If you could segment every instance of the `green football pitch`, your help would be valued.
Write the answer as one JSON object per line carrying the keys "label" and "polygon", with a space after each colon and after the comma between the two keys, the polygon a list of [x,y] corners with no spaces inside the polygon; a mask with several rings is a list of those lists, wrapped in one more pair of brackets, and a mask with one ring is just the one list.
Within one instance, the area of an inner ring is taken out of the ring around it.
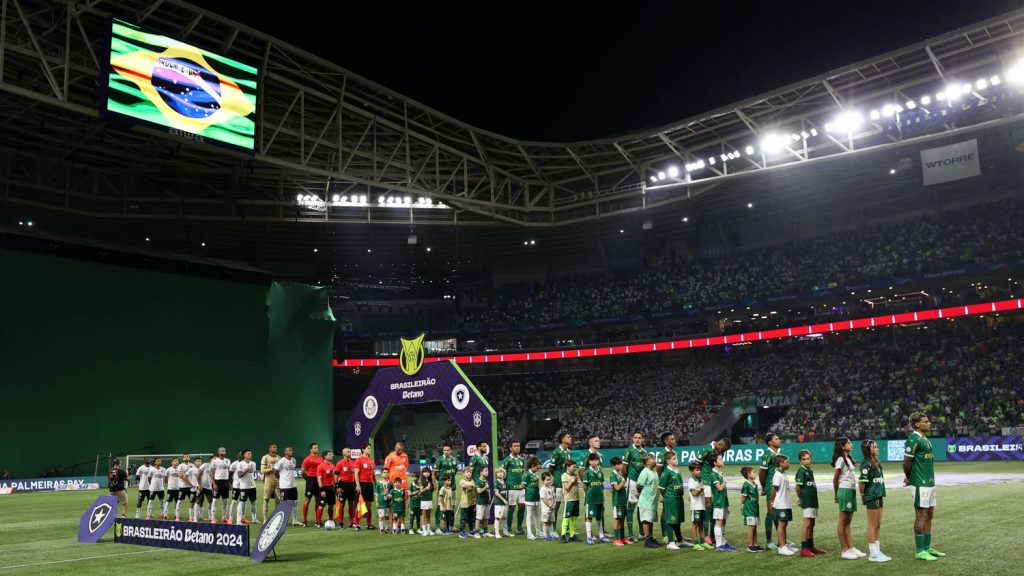
{"label": "green football pitch", "polygon": [[[423,571],[433,574],[583,574],[587,576],[672,573],[753,574],[809,573],[815,576],[859,574],[968,574],[972,576],[1024,574],[1024,481],[1024,463],[938,463],[938,477],[959,485],[940,486],[933,530],[934,546],[949,556],[933,563],[914,560],[913,511],[907,489],[889,488],[881,537],[882,548],[894,561],[884,564],[839,559],[835,511],[830,493],[824,491],[815,542],[830,553],[818,558],[782,557],[773,553],[669,551],[636,545],[620,548],[607,545],[564,544],[527,540],[522,535],[509,539],[462,540],[456,536],[382,535],[378,533],[289,528],[277,547],[279,558],[259,565],[238,557],[116,544],[111,531],[96,545],[77,545],[78,518],[99,492],[30,493],[0,496],[0,574],[144,574],[227,573],[308,574],[312,572],[390,574]],[[726,536],[738,548],[745,544],[746,533],[739,517],[739,494],[731,491],[732,517]],[[865,513],[857,511],[852,527],[855,546],[866,552]],[[820,486],[831,485],[831,475],[826,465],[815,465]],[[1000,474],[1017,474],[1017,481],[970,484]],[[731,489],[739,486],[738,467],[727,467]],[[800,542],[799,519],[790,525],[789,540]],[[887,465],[886,476],[891,479],[902,476],[897,463]],[[134,512],[135,488],[129,490],[130,517]],[[255,538],[260,525],[252,525],[250,537]],[[763,544],[763,526],[758,539]]]}

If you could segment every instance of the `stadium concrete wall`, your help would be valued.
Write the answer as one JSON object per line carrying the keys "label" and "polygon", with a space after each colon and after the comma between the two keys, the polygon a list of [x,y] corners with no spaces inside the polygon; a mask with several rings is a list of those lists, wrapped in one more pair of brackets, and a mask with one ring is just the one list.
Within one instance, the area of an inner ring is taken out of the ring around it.
{"label": "stadium concrete wall", "polygon": [[[149,446],[156,452],[211,452],[224,445],[233,457],[235,451],[250,446],[258,458],[269,443],[294,444],[300,454],[311,440],[328,444],[332,436],[332,358],[334,317],[329,308],[330,289],[272,281],[256,284],[206,279],[0,249],[0,417],[8,444],[0,456],[0,469],[8,469],[14,477],[37,477],[41,471]],[[92,464],[77,469],[76,473],[92,473]]]}

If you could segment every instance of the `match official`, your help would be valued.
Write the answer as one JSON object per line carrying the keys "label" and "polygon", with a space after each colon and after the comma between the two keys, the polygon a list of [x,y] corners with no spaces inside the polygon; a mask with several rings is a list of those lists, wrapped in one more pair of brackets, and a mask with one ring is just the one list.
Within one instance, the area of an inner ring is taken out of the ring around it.
{"label": "match official", "polygon": [[122,510],[121,517],[127,517],[127,505],[126,486],[128,478],[127,474],[121,467],[120,459],[114,459],[112,468],[108,473],[108,488],[111,495],[117,497],[117,501]]}

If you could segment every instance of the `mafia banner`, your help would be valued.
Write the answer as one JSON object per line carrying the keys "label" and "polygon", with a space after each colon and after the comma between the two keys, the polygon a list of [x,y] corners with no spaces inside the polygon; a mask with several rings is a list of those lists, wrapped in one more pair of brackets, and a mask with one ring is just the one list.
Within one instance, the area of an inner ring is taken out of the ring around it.
{"label": "mafia banner", "polygon": [[980,175],[980,164],[977,145],[977,139],[974,139],[936,148],[921,150],[921,159],[923,182],[925,186],[968,178]]}
{"label": "mafia banner", "polygon": [[949,460],[958,461],[989,461],[993,460],[1016,461],[1024,460],[1024,435],[1010,435],[1008,436],[990,436],[952,437],[948,439],[947,450]]}
{"label": "mafia banner", "polygon": [[246,556],[250,553],[248,525],[233,525],[161,521],[120,518],[115,522],[115,543],[160,547],[202,552]]}
{"label": "mafia banner", "polygon": [[97,542],[115,521],[117,508],[117,496],[98,496],[81,517],[78,536],[78,543],[92,544]]}
{"label": "mafia banner", "polygon": [[256,538],[255,547],[250,558],[253,562],[262,563],[274,548],[279,540],[283,536],[288,524],[288,519],[297,502],[289,500],[282,500],[264,524]]}

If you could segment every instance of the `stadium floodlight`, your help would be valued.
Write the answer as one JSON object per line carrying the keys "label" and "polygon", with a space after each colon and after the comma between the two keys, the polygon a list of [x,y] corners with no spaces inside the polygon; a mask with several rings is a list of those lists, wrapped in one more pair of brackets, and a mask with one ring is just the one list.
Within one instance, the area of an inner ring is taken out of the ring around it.
{"label": "stadium floodlight", "polygon": [[754,147],[750,145],[747,145],[745,149],[745,153],[748,155],[752,155],[754,152]]}
{"label": "stadium floodlight", "polygon": [[748,203],[747,206],[748,210],[749,209],[753,208],[753,203]]}
{"label": "stadium floodlight", "polygon": [[854,133],[864,122],[864,117],[860,114],[854,111],[847,111],[842,113],[836,118],[835,123],[836,128],[840,131],[849,134]]}
{"label": "stadium floodlight", "polygon": [[663,171],[659,171],[657,175],[657,177],[659,181],[667,179],[666,178],[666,173]]}
{"label": "stadium floodlight", "polygon": [[959,99],[960,94],[960,90],[959,86],[953,85],[949,85],[951,86],[947,86],[946,93],[946,98],[950,101]]}
{"label": "stadium floodlight", "polygon": [[987,88],[988,86],[988,82],[986,79],[982,78],[978,79],[975,83],[975,88],[978,90],[983,90]]}
{"label": "stadium floodlight", "polygon": [[999,76],[997,75],[993,75],[993,76],[989,78],[989,84],[992,86],[997,86],[1001,84],[1001,80]]}
{"label": "stadium floodlight", "polygon": [[776,153],[783,149],[784,143],[783,137],[777,134],[769,133],[762,138],[761,145],[763,151],[767,153]]}
{"label": "stadium floodlight", "polygon": [[703,160],[701,159],[702,160],[698,160],[696,168],[701,169],[705,167],[705,164]]}
{"label": "stadium floodlight", "polygon": [[810,132],[811,136],[818,136],[818,131],[815,129],[817,128],[812,128]]}
{"label": "stadium floodlight", "polygon": [[365,204],[367,201],[367,197],[364,195],[360,195],[359,200],[359,202]]}
{"label": "stadium floodlight", "polygon": [[688,222],[689,218],[687,217],[683,217],[681,221],[685,223]]}
{"label": "stadium floodlight", "polygon": [[332,200],[333,202],[338,203],[340,200],[340,195],[335,194],[334,196],[333,194]]}
{"label": "stadium floodlight", "polygon": [[893,106],[888,104],[887,104],[883,106],[882,113],[885,117],[892,117],[895,111]]}
{"label": "stadium floodlight", "polygon": [[944,101],[946,96],[945,93],[940,91],[940,92],[936,93],[935,97],[936,101],[940,101],[938,102]]}
{"label": "stadium floodlight", "polygon": [[725,154],[721,154],[720,157],[721,161],[724,162],[731,158],[731,157]]}
{"label": "stadium floodlight", "polygon": [[314,248],[313,251],[314,253],[318,253],[318,248]]}
{"label": "stadium floodlight", "polygon": [[961,89],[961,93],[964,95],[970,95],[972,92],[972,85],[968,83],[962,85]]}
{"label": "stadium floodlight", "polygon": [[920,98],[920,101],[922,106],[926,106],[931,104],[931,97],[927,95],[925,95]]}
{"label": "stadium floodlight", "polygon": [[529,245],[528,244],[528,241],[525,241],[524,239],[523,244],[525,246]]}
{"label": "stadium floodlight", "polygon": [[802,131],[800,135],[802,139],[806,140],[807,139],[811,136],[806,131]]}
{"label": "stadium floodlight", "polygon": [[412,203],[412,201],[410,197],[406,196],[404,199],[404,203],[407,205],[411,205]]}
{"label": "stadium floodlight", "polygon": [[832,132],[833,128],[833,124],[831,122],[827,122],[824,126],[826,132],[828,133]]}
{"label": "stadium floodlight", "polygon": [[912,100],[908,100],[906,103],[906,108],[911,110],[916,108],[917,106],[916,102]]}
{"label": "stadium floodlight", "polygon": [[797,133],[792,133],[790,136],[791,139],[795,142],[800,140],[800,135],[796,134]]}
{"label": "stadium floodlight", "polygon": [[378,204],[384,204],[386,200],[385,196],[382,195],[378,197]]}
{"label": "stadium floodlight", "polygon": [[653,175],[650,178],[650,179],[652,183],[656,183],[657,181],[657,176]]}
{"label": "stadium floodlight", "polygon": [[300,194],[296,196],[296,200],[297,202],[301,202],[303,199],[304,198],[302,194]]}
{"label": "stadium floodlight", "polygon": [[902,113],[904,110],[904,108],[900,105],[895,105],[894,108],[895,112],[898,114]]}
{"label": "stadium floodlight", "polygon": [[531,239],[530,241],[530,245],[535,245],[536,243],[536,241]]}
{"label": "stadium floodlight", "polygon": [[679,174],[679,171],[677,167],[673,165],[668,168],[668,176],[671,178],[677,178]]}
{"label": "stadium floodlight", "polygon": [[893,168],[889,170],[889,174],[891,175],[895,175],[896,173],[896,169]]}
{"label": "stadium floodlight", "polygon": [[715,165],[716,161],[714,157],[713,156],[708,158],[708,164],[713,165],[711,166]]}
{"label": "stadium floodlight", "polygon": [[870,111],[869,116],[872,120],[878,120],[880,116],[879,110],[875,109],[874,109]]}

